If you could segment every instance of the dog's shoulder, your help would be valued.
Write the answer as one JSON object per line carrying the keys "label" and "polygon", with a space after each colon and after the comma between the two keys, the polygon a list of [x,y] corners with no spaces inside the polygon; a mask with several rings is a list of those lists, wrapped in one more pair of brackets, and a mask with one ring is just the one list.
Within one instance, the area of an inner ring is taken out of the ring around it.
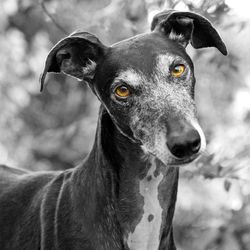
{"label": "dog's shoulder", "polygon": [[56,176],[58,175],[59,171],[34,172],[19,168],[10,167],[5,165],[0,165],[0,195],[7,192],[11,192],[11,190],[16,190],[15,193],[18,190],[21,190],[27,186],[32,185],[35,189],[41,187],[50,181]]}
{"label": "dog's shoulder", "polygon": [[0,176],[7,175],[21,175],[26,174],[29,172],[26,170],[17,168],[11,167],[4,165],[0,164]]}
{"label": "dog's shoulder", "polygon": [[29,172],[23,169],[21,169],[15,168],[0,164],[0,195],[6,191],[7,190],[14,184],[18,182],[18,180],[24,176],[29,173]]}
{"label": "dog's shoulder", "polygon": [[6,183],[11,183],[16,182],[14,181],[18,179],[22,176],[29,173],[29,172],[23,169],[20,169],[0,164],[0,186],[5,184]]}

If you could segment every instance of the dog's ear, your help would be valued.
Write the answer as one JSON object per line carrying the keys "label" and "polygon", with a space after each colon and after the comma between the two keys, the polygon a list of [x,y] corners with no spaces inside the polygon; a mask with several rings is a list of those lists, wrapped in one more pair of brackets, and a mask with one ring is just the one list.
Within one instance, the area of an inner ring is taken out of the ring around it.
{"label": "dog's ear", "polygon": [[42,92],[45,79],[47,72],[54,72],[58,73],[62,72],[66,74],[76,78],[81,81],[82,79],[90,83],[93,78],[95,73],[95,69],[98,62],[101,59],[105,52],[106,47],[101,43],[97,37],[87,32],[76,32],[58,42],[51,50],[48,55],[45,63],[45,67],[40,79],[41,85],[41,90]]}
{"label": "dog's ear", "polygon": [[169,39],[175,40],[183,46],[186,47],[189,41],[194,48],[215,47],[224,55],[227,55],[227,50],[225,45],[221,38],[216,30],[208,20],[202,16],[198,14],[190,12],[183,12],[171,10],[161,12],[154,16],[153,20],[151,24],[151,31],[154,31],[163,33],[169,37]]}

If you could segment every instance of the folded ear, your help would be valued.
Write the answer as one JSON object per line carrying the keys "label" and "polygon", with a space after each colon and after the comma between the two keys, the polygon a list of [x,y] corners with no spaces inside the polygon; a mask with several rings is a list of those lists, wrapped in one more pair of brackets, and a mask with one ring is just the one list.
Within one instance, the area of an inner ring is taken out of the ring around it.
{"label": "folded ear", "polygon": [[97,37],[87,32],[76,32],[58,42],[51,50],[48,55],[45,63],[45,67],[40,79],[41,85],[41,92],[43,89],[44,82],[47,72],[54,72],[58,73],[62,72],[66,74],[76,78],[79,80],[91,81],[94,76],[97,63],[101,59],[105,52],[106,47],[101,43]]}
{"label": "folded ear", "polygon": [[151,24],[151,31],[161,32],[168,36],[171,39],[175,40],[185,47],[186,47],[189,41],[194,48],[215,47],[224,55],[227,55],[227,50],[225,45],[221,38],[216,30],[208,20],[200,15],[190,12],[183,12],[172,10],[167,10],[169,11],[164,11],[154,16],[153,20]]}

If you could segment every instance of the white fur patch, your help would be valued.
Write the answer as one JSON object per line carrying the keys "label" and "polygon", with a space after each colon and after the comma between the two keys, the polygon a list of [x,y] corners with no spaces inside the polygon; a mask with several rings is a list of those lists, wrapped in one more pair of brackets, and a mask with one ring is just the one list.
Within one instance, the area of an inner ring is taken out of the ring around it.
{"label": "white fur patch", "polygon": [[121,71],[118,76],[115,80],[115,81],[118,80],[122,80],[126,82],[130,85],[134,87],[136,87],[142,84],[143,84],[143,80],[141,75],[131,68],[132,69],[128,69],[124,71]]}
{"label": "white fur patch", "polygon": [[169,35],[169,39],[177,41],[182,41],[184,38],[185,37],[181,34],[177,34],[172,30]]}
{"label": "white fur patch", "polygon": [[163,178],[163,176],[160,172],[159,175],[155,177],[154,172],[156,169],[156,162],[155,158],[151,158],[151,166],[146,177],[140,181],[140,193],[144,199],[144,208],[143,206],[144,213],[142,219],[136,227],[134,232],[129,233],[127,241],[128,246],[130,250],[158,250],[160,242],[161,235],[160,235],[162,220],[162,212],[163,210],[160,204],[158,197],[158,189],[159,185]]}
{"label": "white fur patch", "polygon": [[[161,54],[158,56],[157,57],[156,62],[156,66],[155,73],[154,77],[165,77],[169,74],[169,68],[171,64],[172,64],[175,59],[180,58],[175,55],[169,54],[169,53],[167,54]],[[160,80],[161,82],[164,78]],[[159,82],[159,79],[157,79],[158,80]],[[158,75],[160,76],[157,76]]]}
{"label": "white fur patch", "polygon": [[85,77],[85,75],[90,76],[94,76],[94,72],[96,68],[97,65],[96,62],[93,61],[89,59],[85,67],[82,68],[82,72]]}
{"label": "white fur patch", "polygon": [[160,130],[156,135],[156,143],[155,141],[156,148],[155,150],[156,154],[161,161],[165,163],[167,163],[169,160],[169,156],[170,158],[171,154],[167,146],[167,137],[166,139],[167,132],[164,130]]}

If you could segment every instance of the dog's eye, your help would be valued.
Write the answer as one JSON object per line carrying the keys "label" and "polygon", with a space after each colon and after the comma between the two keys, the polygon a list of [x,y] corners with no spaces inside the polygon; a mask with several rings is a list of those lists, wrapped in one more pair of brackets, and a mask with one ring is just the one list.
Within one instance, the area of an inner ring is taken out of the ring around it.
{"label": "dog's eye", "polygon": [[115,88],[115,95],[120,98],[128,98],[126,97],[130,96],[131,93],[129,89],[125,85],[121,85]]}
{"label": "dog's eye", "polygon": [[175,65],[171,71],[171,75],[174,77],[178,77],[182,76],[185,71],[185,66],[181,64],[177,64],[179,65]]}

